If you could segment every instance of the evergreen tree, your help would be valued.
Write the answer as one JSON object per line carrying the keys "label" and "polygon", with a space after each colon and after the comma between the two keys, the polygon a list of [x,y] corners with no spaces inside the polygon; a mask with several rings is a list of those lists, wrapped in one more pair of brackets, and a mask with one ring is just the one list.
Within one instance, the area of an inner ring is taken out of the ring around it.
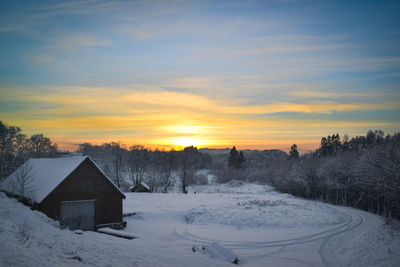
{"label": "evergreen tree", "polygon": [[333,134],[331,137],[329,134],[327,138],[325,137],[322,138],[321,141],[319,152],[320,155],[325,156],[334,154],[342,149],[342,145],[341,143],[339,134]]}
{"label": "evergreen tree", "polygon": [[244,155],[242,151],[239,152],[237,151],[235,146],[234,145],[232,149],[231,149],[229,158],[228,163],[228,165],[230,168],[239,169],[237,170],[242,169],[244,168],[245,160]]}
{"label": "evergreen tree", "polygon": [[234,145],[232,149],[231,149],[228,161],[228,166],[231,168],[236,168],[236,164],[238,156],[238,151],[237,151],[235,146]]}
{"label": "evergreen tree", "polygon": [[289,154],[289,158],[294,159],[298,158],[299,157],[299,153],[297,149],[297,145],[295,144],[294,143],[291,147]]}
{"label": "evergreen tree", "polygon": [[245,161],[244,154],[241,150],[238,155],[237,169],[244,169],[245,167]]}

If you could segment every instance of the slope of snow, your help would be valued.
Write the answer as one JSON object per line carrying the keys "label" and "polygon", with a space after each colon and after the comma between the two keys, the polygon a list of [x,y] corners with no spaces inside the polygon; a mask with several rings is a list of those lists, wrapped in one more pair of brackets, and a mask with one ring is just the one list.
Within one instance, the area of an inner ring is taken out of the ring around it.
{"label": "slope of snow", "polygon": [[228,194],[219,193],[215,194],[178,194],[174,193],[168,194],[144,194],[139,196],[133,193],[127,193],[127,198],[124,202],[124,212],[139,212],[139,214],[149,219],[157,219],[161,220],[172,217],[177,220],[183,220],[188,224],[209,224],[228,225],[237,228],[264,228],[268,229],[283,228],[295,228],[301,226],[306,226],[308,227],[333,225],[342,222],[346,219],[346,214],[337,210],[335,207],[312,201],[300,201],[295,198],[280,194]]}
{"label": "slope of snow", "polygon": [[184,265],[189,266],[211,266],[215,265],[222,266],[232,266],[224,260],[208,258],[192,252],[191,248],[176,248],[160,242],[156,237],[142,237],[129,240],[84,230],[83,234],[76,234],[72,231],[57,229],[57,223],[50,219],[40,212],[32,211],[15,200],[7,198],[4,193],[0,193],[0,266],[128,266],[180,266]]}
{"label": "slope of snow", "polygon": [[38,212],[33,211],[12,199],[0,194],[0,266],[71,266],[75,265],[106,266],[232,266],[232,259],[238,257],[238,265],[247,266],[400,266],[400,235],[389,227],[381,217],[358,210],[299,199],[289,195],[274,192],[271,187],[261,185],[233,183],[214,187],[195,187],[196,194],[172,194],[128,193],[124,205],[124,213],[135,213],[135,215],[123,218],[128,222],[127,228],[120,232],[139,237],[130,240],[88,231],[78,235],[71,231],[57,229],[57,223]]}
{"label": "slope of snow", "polygon": [[[190,194],[141,194],[129,193],[124,204],[124,212],[136,212],[135,216],[127,217],[128,226],[126,231],[143,235],[157,236],[163,242],[171,246],[195,248],[196,253],[212,258],[225,259],[228,258],[217,251],[230,251],[239,258],[239,264],[250,266],[362,266],[390,266],[400,266],[400,235],[385,224],[383,218],[363,211],[295,198],[290,195],[277,193],[269,186],[242,183],[235,181],[228,184],[212,186],[197,186],[189,188]],[[224,249],[212,249],[216,243]]]}
{"label": "slope of snow", "polygon": [[221,193],[244,194],[263,194],[268,193],[272,194],[275,193],[277,194],[271,186],[255,184],[246,183],[242,181],[233,180],[228,183],[224,184],[219,184],[215,183],[210,185],[197,185],[189,186],[187,190],[190,193],[201,193],[208,194]]}

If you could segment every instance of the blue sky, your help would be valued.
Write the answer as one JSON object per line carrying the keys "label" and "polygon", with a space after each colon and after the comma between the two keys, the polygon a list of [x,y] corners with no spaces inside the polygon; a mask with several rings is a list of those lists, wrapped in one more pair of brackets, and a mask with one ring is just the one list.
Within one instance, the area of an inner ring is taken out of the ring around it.
{"label": "blue sky", "polygon": [[235,145],[252,148],[287,148],[296,142],[303,151],[316,147],[321,136],[336,133],[354,135],[364,134],[369,129],[382,129],[389,134],[400,130],[400,1],[314,1],[278,0],[271,1],[3,1],[0,5],[0,120],[20,126],[28,133],[43,132],[67,148],[84,141],[101,142],[116,140],[129,144],[139,143],[151,146],[166,145],[195,145],[221,147]]}

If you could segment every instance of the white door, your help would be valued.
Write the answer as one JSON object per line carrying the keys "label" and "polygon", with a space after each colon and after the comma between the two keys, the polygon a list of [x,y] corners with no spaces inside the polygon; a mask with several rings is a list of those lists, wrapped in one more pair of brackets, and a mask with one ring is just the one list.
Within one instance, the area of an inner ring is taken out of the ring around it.
{"label": "white door", "polygon": [[72,230],[76,229],[87,230],[95,230],[95,200],[81,200],[77,201],[61,201],[60,218],[60,226],[63,228],[68,228]]}

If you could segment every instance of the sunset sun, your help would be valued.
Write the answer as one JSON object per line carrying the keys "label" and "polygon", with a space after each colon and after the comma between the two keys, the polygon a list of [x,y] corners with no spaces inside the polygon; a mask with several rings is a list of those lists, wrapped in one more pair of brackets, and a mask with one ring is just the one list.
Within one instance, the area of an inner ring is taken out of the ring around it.
{"label": "sunset sun", "polygon": [[199,139],[192,137],[178,137],[178,138],[167,141],[171,144],[177,149],[184,148],[184,147],[191,146],[200,147],[208,144],[209,142],[206,140]]}

